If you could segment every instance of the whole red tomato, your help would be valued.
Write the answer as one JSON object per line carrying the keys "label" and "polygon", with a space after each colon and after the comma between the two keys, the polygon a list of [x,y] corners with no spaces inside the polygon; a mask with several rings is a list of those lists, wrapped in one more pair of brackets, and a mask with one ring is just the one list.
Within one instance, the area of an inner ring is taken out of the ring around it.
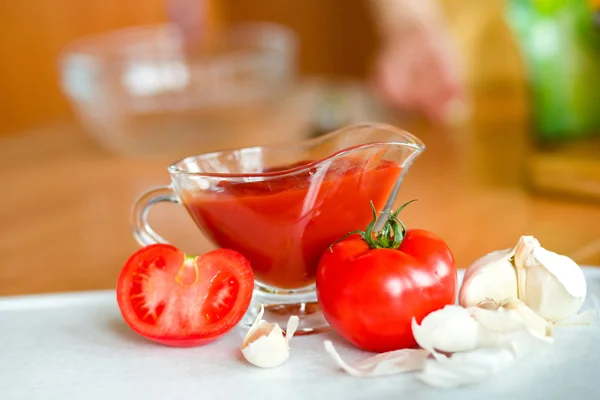
{"label": "whole red tomato", "polygon": [[429,313],[455,302],[457,287],[457,272],[453,255],[444,241],[433,233],[420,229],[407,229],[397,217],[406,204],[389,216],[379,232],[372,232],[377,215],[373,208],[374,218],[365,231],[354,232],[339,241],[323,254],[317,270],[316,285],[318,300],[325,318],[336,332],[359,348],[374,352],[384,352],[417,346],[411,330],[411,322],[414,317],[418,323]]}

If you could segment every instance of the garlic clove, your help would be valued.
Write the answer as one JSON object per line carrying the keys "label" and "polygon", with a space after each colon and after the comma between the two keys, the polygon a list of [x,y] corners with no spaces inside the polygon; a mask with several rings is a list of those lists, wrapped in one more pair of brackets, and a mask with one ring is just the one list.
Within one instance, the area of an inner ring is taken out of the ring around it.
{"label": "garlic clove", "polygon": [[[434,311],[424,318],[419,326],[413,318],[412,329],[415,339],[421,348],[432,354],[437,360],[446,357],[441,353],[448,353],[465,352],[483,348],[507,348],[511,347],[521,352],[521,348],[533,347],[532,343],[536,341],[552,342],[552,331],[550,325],[540,317],[536,315],[521,302],[516,300],[504,303],[496,303],[495,308],[489,309],[478,307],[465,308],[458,306],[447,306],[440,310]],[[490,308],[493,303],[487,303]]]}
{"label": "garlic clove", "polygon": [[423,370],[418,377],[429,385],[441,387],[451,387],[478,382],[504,370],[511,366],[516,359],[540,350],[542,346],[551,343],[551,338],[547,339],[549,324],[530,310],[521,302],[515,299],[500,303],[488,301],[483,304],[488,308],[476,307],[464,308],[456,306],[449,306],[428,315],[419,326],[413,318],[413,333],[419,345],[435,357],[425,361]]}
{"label": "garlic clove", "polygon": [[528,257],[526,264],[533,261],[535,265],[542,265],[561,282],[567,292],[574,297],[585,297],[587,288],[584,273],[577,263],[567,256],[558,254],[542,247],[536,239],[531,238],[536,244],[533,250],[533,257],[535,261]]}
{"label": "garlic clove", "polygon": [[434,354],[435,350],[448,353],[462,351],[467,351],[475,349],[477,344],[478,328],[478,324],[471,316],[468,310],[462,307],[453,305],[448,305],[427,315],[421,322],[421,325],[417,324],[415,319],[412,320],[412,329],[413,335],[419,346],[429,352]]}
{"label": "garlic clove", "polygon": [[449,357],[441,360],[433,359],[426,360],[423,371],[417,375],[419,379],[431,386],[443,388],[449,388],[479,382],[507,369],[513,364],[516,358],[513,352],[505,348],[500,348],[492,349],[488,348],[453,354]]}
{"label": "garlic clove", "polygon": [[499,304],[496,310],[491,309],[471,308],[470,312],[480,325],[478,344],[478,348],[511,348],[517,357],[522,357],[539,351],[553,342],[553,333],[551,325],[532,311],[523,303],[517,299],[512,298]]}
{"label": "garlic clove", "polygon": [[465,273],[461,287],[459,291],[459,304],[464,307],[470,307],[475,306],[484,301],[489,300],[501,301],[509,297],[517,297],[518,293],[517,278],[516,271],[511,261],[515,248],[511,249],[492,252],[480,258],[468,267]]}
{"label": "garlic clove", "polygon": [[517,331],[524,328],[524,323],[519,316],[502,308],[499,303],[498,309],[490,309],[475,307],[469,308],[469,313],[479,326],[485,330],[491,332],[505,334]]}
{"label": "garlic clove", "polygon": [[516,253],[515,258],[515,264],[518,270],[524,271],[524,281],[519,283],[524,289],[521,298],[532,310],[550,322],[555,322],[576,315],[582,306],[585,299],[587,289],[585,277],[580,267],[570,258],[547,250],[541,247],[536,239],[529,237],[523,237],[530,242],[528,254]]}
{"label": "garlic clove", "polygon": [[289,353],[290,349],[289,344],[299,324],[299,320],[297,316],[291,316],[288,322],[286,336],[278,324],[273,324],[261,319],[264,313],[264,306],[261,305],[261,309],[255,321],[246,335],[243,341],[241,351],[247,361],[256,366],[263,368],[271,368],[276,367],[284,363],[289,357]]}
{"label": "garlic clove", "polygon": [[463,281],[469,279],[471,275],[475,274],[483,267],[497,262],[503,260],[509,260],[512,256],[511,249],[506,249],[500,250],[493,251],[477,259],[472,263],[470,267],[466,269],[463,277]]}
{"label": "garlic clove", "polygon": [[428,356],[428,352],[421,349],[403,349],[379,354],[356,362],[350,363],[344,361],[335,349],[332,342],[328,340],[323,343],[326,350],[332,357],[340,368],[341,368],[349,374],[356,377],[370,377],[390,375],[422,369],[425,361]]}
{"label": "garlic clove", "polygon": [[552,328],[550,324],[537,315],[522,302],[514,297],[501,302],[488,301],[483,304],[489,308],[475,307],[466,308],[454,305],[449,305],[428,315],[418,324],[413,317],[412,324],[412,332],[421,349],[406,349],[384,353],[353,363],[345,362],[336,351],[331,341],[325,341],[325,348],[340,367],[353,376],[362,377],[388,375],[418,370],[422,371],[419,378],[432,386],[449,387],[472,383],[482,380],[509,367],[516,359],[540,350],[544,346],[552,343]]}
{"label": "garlic clove", "polygon": [[501,307],[507,310],[515,312],[521,319],[531,334],[542,340],[552,341],[554,334],[552,325],[546,320],[537,314],[523,302],[521,300],[514,298],[509,298],[501,303]]}

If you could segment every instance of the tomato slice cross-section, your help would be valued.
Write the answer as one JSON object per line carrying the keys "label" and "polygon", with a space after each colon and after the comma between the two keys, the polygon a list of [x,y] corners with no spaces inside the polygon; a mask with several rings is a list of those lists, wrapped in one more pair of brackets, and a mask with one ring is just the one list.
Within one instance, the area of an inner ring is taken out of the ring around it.
{"label": "tomato slice cross-section", "polygon": [[137,251],[128,259],[119,276],[117,283],[117,301],[123,318],[133,331],[146,338],[168,346],[185,347],[198,346],[214,340],[229,331],[240,321],[250,305],[254,284],[254,276],[248,260],[238,252],[227,249],[218,249],[196,257],[186,256],[182,251],[171,245],[165,244],[157,244],[145,247]]}

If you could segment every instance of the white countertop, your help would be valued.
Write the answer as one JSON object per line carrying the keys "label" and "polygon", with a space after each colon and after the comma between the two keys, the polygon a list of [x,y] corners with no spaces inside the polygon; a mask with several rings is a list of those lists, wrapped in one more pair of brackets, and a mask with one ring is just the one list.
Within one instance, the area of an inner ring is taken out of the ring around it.
{"label": "white countertop", "polygon": [[[216,342],[202,347],[182,349],[170,348],[154,344],[134,334],[124,323],[117,307],[114,291],[93,292],[0,298],[0,400],[73,399],[128,399],[165,400],[272,399],[276,397],[286,400],[307,399],[313,400],[360,399],[478,399],[592,399],[599,395],[596,381],[600,379],[600,323],[596,320],[592,326],[557,328],[555,343],[551,350],[517,362],[513,368],[477,385],[444,390],[428,387],[410,374],[372,378],[355,378],[340,370],[322,346],[324,340],[331,339],[343,358],[350,361],[371,355],[352,348],[334,333],[293,338],[290,358],[283,366],[273,369],[259,369],[247,363],[240,354],[239,349],[244,333],[237,328]],[[591,308],[591,296],[600,296],[600,268],[585,268],[588,284],[588,299],[584,308]]]}

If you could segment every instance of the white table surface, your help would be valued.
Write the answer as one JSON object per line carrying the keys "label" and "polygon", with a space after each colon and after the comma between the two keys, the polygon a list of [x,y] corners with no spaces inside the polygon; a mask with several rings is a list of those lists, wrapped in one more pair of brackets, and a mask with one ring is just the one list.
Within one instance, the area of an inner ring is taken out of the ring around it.
{"label": "white table surface", "polygon": [[[514,367],[480,384],[448,390],[429,387],[410,374],[372,378],[355,378],[340,370],[325,351],[323,345],[325,339],[333,340],[336,348],[346,360],[360,359],[369,355],[351,347],[334,333],[293,338],[290,358],[283,366],[273,369],[259,369],[247,363],[238,350],[245,332],[237,328],[213,344],[195,348],[179,349],[156,345],[137,336],[124,324],[118,309],[113,291],[91,292],[0,298],[0,400],[73,399],[148,399],[187,399],[202,400],[235,399],[325,399],[329,400],[364,399],[380,400],[389,399],[475,399],[479,400],[500,399],[587,399],[600,398],[598,383],[600,379],[600,324],[597,320],[590,326],[557,329],[555,343],[551,350],[517,362]],[[586,269],[589,296],[584,308],[592,307],[591,295],[600,296],[600,268]]]}

